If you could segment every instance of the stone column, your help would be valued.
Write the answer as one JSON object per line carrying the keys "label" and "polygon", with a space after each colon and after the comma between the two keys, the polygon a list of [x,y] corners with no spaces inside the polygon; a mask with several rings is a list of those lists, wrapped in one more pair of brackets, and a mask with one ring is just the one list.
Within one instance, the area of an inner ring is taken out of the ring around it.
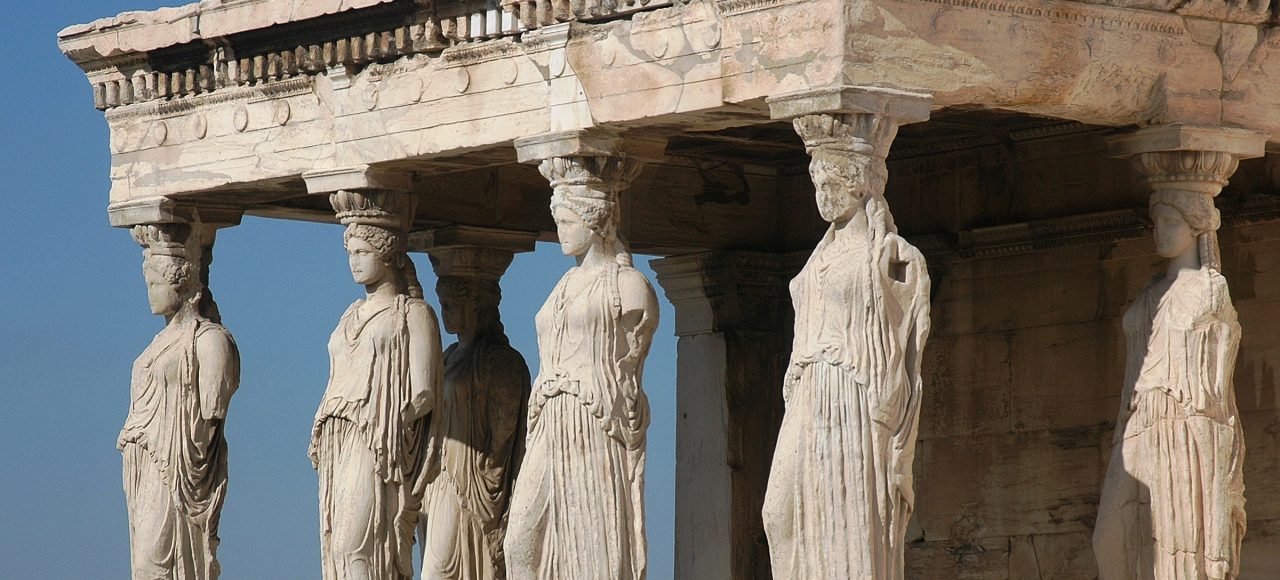
{"label": "stone column", "polygon": [[1245,447],[1232,381],[1241,327],[1223,275],[1217,240],[1220,218],[1213,202],[1242,159],[1263,156],[1266,135],[1239,129],[1172,125],[1150,127],[1110,140],[1113,155],[1130,158],[1134,169],[1152,191],[1149,206],[1155,229],[1155,252],[1169,261],[1165,275],[1157,277],[1137,297],[1123,318],[1128,342],[1127,370],[1113,448],[1101,495],[1093,542],[1101,580],[1153,580],[1169,578],[1235,578],[1239,570],[1241,545],[1246,527],[1243,474]]}
{"label": "stone column", "polygon": [[165,316],[165,325],[135,362],[131,379],[129,414],[117,443],[124,456],[124,486],[129,518],[132,575],[136,578],[178,577],[209,580],[218,578],[220,569],[217,558],[219,514],[227,491],[227,443],[222,430],[231,399],[239,384],[239,354],[231,335],[220,323],[220,316],[208,286],[215,232],[218,228],[240,223],[240,209],[203,207],[164,197],[114,204],[108,209],[112,226],[131,228],[134,239],[143,247],[143,269],[152,313]]}
{"label": "stone column", "polygon": [[768,549],[760,515],[777,433],[784,412],[780,389],[791,344],[792,309],[787,284],[803,261],[803,256],[742,252],[713,252],[664,258],[651,263],[667,296],[675,308],[678,341],[677,386],[676,580],[770,579]]}
{"label": "stone column", "polygon": [[425,484],[437,466],[427,428],[442,405],[443,365],[438,321],[433,310],[427,305],[413,263],[407,255],[407,235],[414,222],[416,199],[407,193],[404,174],[384,174],[367,167],[304,174],[310,193],[328,194],[338,222],[346,226],[342,237],[354,283],[364,287],[365,296],[346,309],[328,343],[330,374],[311,432],[310,459],[318,471],[323,579],[369,578],[375,580],[405,580],[413,578],[412,547]]}
{"label": "stone column", "polygon": [[639,172],[644,161],[662,155],[663,142],[624,138],[614,133],[596,130],[567,132],[516,140],[519,161],[535,163],[552,185],[551,207],[562,251],[578,263],[566,273],[536,316],[540,363],[530,396],[525,457],[513,493],[506,547],[509,577],[513,580],[530,580],[553,577],[634,580],[645,578],[647,568],[643,502],[643,481],[649,408],[642,384],[643,367],[657,322],[657,298],[649,282],[633,267],[630,252],[622,233],[620,196]]}
{"label": "stone column", "polygon": [[443,409],[433,415],[429,439],[440,444],[438,473],[431,474],[425,488],[419,535],[423,554],[421,579],[451,578],[459,569],[475,580],[506,578],[505,556],[502,549],[511,490],[523,456],[530,377],[524,358],[508,341],[499,312],[501,297],[500,280],[517,251],[533,251],[538,234],[459,226],[410,234],[409,250],[428,252],[437,277],[436,289],[445,330],[458,338],[444,353]]}
{"label": "stone column", "polygon": [[819,212],[831,226],[792,285],[795,319],[793,347],[782,388],[786,411],[774,455],[763,514],[775,579],[856,578],[899,580],[904,576],[905,531],[915,504],[912,471],[922,393],[920,363],[929,328],[929,279],[923,255],[899,235],[884,197],[888,171],[885,160],[899,125],[927,119],[932,99],[925,95],[873,87],[837,87],[778,96],[768,100],[772,117],[791,120],[812,158],[810,166]]}

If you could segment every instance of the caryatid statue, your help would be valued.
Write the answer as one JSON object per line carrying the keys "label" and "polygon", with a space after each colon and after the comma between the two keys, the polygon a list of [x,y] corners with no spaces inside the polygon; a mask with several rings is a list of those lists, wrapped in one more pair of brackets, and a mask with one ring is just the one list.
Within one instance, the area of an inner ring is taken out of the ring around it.
{"label": "caryatid statue", "polygon": [[216,556],[219,518],[227,486],[227,445],[223,430],[230,399],[239,385],[239,354],[231,334],[221,325],[217,309],[206,286],[215,230],[203,226],[173,223],[133,226],[132,234],[144,250],[143,269],[152,313],[166,317],[166,324],[133,365],[131,384],[131,406],[117,444],[124,455],[123,481],[128,507],[133,580],[215,580],[221,571]]}
{"label": "caryatid statue", "polygon": [[[1246,528],[1243,468],[1245,448],[1232,380],[1240,338],[1240,327],[1220,265],[1216,231],[1221,221],[1213,200],[1238,165],[1237,156],[1225,151],[1180,150],[1142,152],[1132,157],[1132,165],[1154,191],[1149,200],[1157,254],[1168,260],[1167,271],[1152,280],[1125,313],[1122,321],[1128,347],[1125,381],[1113,447],[1100,501],[1093,542],[1101,580],[1225,580],[1238,576],[1241,544]],[[1153,128],[1167,137],[1188,132],[1183,129]],[[1121,147],[1143,136],[1142,130],[1134,138],[1117,139]]]}
{"label": "caryatid statue", "polygon": [[763,512],[774,578],[791,580],[830,578],[897,580],[903,579],[905,530],[913,508],[912,468],[921,397],[920,357],[930,328],[929,279],[923,255],[899,235],[883,195],[888,175],[885,158],[898,127],[898,119],[883,113],[848,112],[832,114],[804,114],[793,121],[811,156],[810,171],[821,217],[831,224],[801,272],[790,284],[795,313],[794,344],[783,387],[786,408],[772,465]]}
{"label": "caryatid statue", "polygon": [[577,264],[562,278],[535,317],[541,367],[529,401],[526,453],[514,490],[506,548],[509,576],[514,580],[641,580],[646,574],[646,547],[643,511],[643,482],[649,405],[641,384],[643,366],[659,318],[656,296],[646,277],[634,268],[630,252],[619,234],[619,194],[639,172],[639,161],[604,154],[546,158],[539,167],[554,187],[551,205],[562,253],[575,257]]}
{"label": "caryatid statue", "polygon": [[420,506],[421,481],[434,461],[427,436],[428,414],[439,406],[443,368],[436,315],[424,301],[415,270],[406,252],[406,235],[413,211],[413,199],[394,191],[340,191],[329,198],[341,223],[345,225],[344,241],[354,282],[365,287],[366,295],[347,309],[329,340],[330,376],[313,428],[309,455],[318,471],[323,575],[324,580],[407,580],[413,578],[412,547]]}
{"label": "caryatid statue", "polygon": [[500,278],[513,259],[511,250],[477,247],[453,247],[431,250],[431,261],[438,277],[436,287],[445,328],[459,339],[445,351],[442,408],[434,414],[430,428],[431,440],[439,446],[438,466],[429,477],[423,496],[421,535],[423,539],[422,580],[491,580],[507,578],[503,548],[512,486],[523,455],[527,404],[530,387],[529,369],[520,353],[510,345],[499,315]]}

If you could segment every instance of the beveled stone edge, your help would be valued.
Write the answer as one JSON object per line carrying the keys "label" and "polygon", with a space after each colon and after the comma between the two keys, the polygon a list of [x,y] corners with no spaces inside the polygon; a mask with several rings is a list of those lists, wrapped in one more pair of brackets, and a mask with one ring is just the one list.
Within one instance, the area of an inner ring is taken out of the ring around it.
{"label": "beveled stone edge", "polygon": [[107,210],[110,223],[113,227],[127,228],[143,224],[174,223],[182,223],[186,224],[199,223],[217,227],[227,227],[239,225],[245,212],[244,208],[176,199],[164,196],[159,196],[111,203]]}
{"label": "beveled stone edge", "polygon": [[550,133],[517,139],[514,141],[518,162],[531,164],[558,157],[583,156],[621,156],[648,162],[656,162],[665,159],[666,139],[647,135],[625,134],[604,128],[591,128]]}
{"label": "beveled stone edge", "polygon": [[840,85],[842,86],[809,89],[777,95],[766,99],[772,120],[785,120],[812,114],[837,114],[844,113],[883,114],[894,119],[900,124],[919,122],[929,119],[933,101],[932,95],[885,87]]}
{"label": "beveled stone edge", "polygon": [[457,224],[434,229],[413,231],[408,234],[408,248],[410,252],[430,252],[438,250],[468,247],[488,248],[504,250],[516,253],[520,253],[533,251],[540,234],[536,232],[480,227]]}
{"label": "beveled stone edge", "polygon": [[1193,125],[1174,123],[1143,128],[1136,131],[1107,139],[1108,152],[1112,157],[1127,158],[1144,153],[1171,151],[1211,151],[1231,154],[1239,159],[1262,157],[1266,152],[1268,136],[1264,132],[1234,127]]}

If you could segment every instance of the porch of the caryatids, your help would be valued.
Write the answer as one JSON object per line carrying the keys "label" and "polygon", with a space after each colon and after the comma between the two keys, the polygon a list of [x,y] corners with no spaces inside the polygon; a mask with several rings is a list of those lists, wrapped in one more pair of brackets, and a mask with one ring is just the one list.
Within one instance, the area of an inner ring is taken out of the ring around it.
{"label": "porch of the caryatids", "polygon": [[402,176],[380,174],[366,167],[304,174],[310,193],[327,194],[339,222],[345,226],[343,240],[353,281],[364,288],[365,296],[355,301],[342,316],[328,343],[330,377],[314,421],[309,454],[318,473],[322,568],[324,580],[407,580],[413,578],[412,550],[425,479],[435,467],[437,446],[428,438],[429,414],[441,406],[443,367],[438,324],[435,313],[425,301],[414,266],[407,254],[407,238],[414,216],[415,199],[399,187]]}
{"label": "porch of the caryatids", "polygon": [[651,262],[667,297],[675,309],[675,331],[679,339],[677,348],[676,513],[675,579],[766,579],[771,577],[761,512],[772,458],[783,413],[783,400],[777,387],[786,372],[793,320],[787,285],[803,263],[803,255],[756,252],[715,251],[664,258]]}
{"label": "porch of the caryatids", "polygon": [[1240,337],[1240,326],[1221,267],[1217,239],[1220,217],[1214,201],[1242,159],[1263,156],[1266,135],[1236,128],[1175,125],[1153,126],[1110,140],[1113,155],[1130,158],[1133,168],[1152,191],[1149,201],[1156,253],[1168,261],[1166,271],[1156,276],[1134,301],[1122,320],[1128,346],[1126,374],[1113,448],[1103,488],[1093,540],[1101,580],[1187,580],[1236,578],[1240,564],[1240,549],[1246,526],[1243,477],[1244,443],[1232,380]]}
{"label": "porch of the caryatids", "polygon": [[419,528],[422,545],[422,580],[499,580],[507,577],[504,545],[512,487],[523,457],[530,376],[526,361],[509,342],[499,312],[501,297],[500,281],[516,253],[533,250],[538,234],[459,226],[450,227],[410,234],[410,250],[428,252],[437,277],[436,289],[445,330],[457,337],[457,342],[445,349],[441,409],[433,415],[429,438],[439,444],[437,467],[426,477]]}
{"label": "porch of the caryatids", "polygon": [[219,517],[228,486],[227,445],[223,430],[231,398],[239,384],[239,352],[231,335],[223,325],[208,285],[216,229],[238,224],[242,211],[229,208],[201,207],[165,197],[112,205],[108,212],[113,226],[128,227],[143,250],[143,272],[152,313],[165,317],[165,326],[133,364],[129,413],[117,443],[123,454],[123,480],[129,519],[132,577],[136,580],[163,578],[187,580],[211,580],[219,577],[220,569],[217,558]]}
{"label": "porch of the caryatids", "polygon": [[903,579],[905,531],[914,505],[912,470],[922,392],[920,369],[922,352],[930,329],[930,282],[922,254],[899,235],[884,197],[888,172],[885,160],[900,124],[927,120],[931,103],[930,96],[883,88],[839,87],[778,96],[768,100],[772,117],[792,120],[811,157],[810,170],[820,214],[831,225],[790,287],[795,313],[793,349],[782,386],[786,409],[773,460],[763,512],[774,578],[796,580],[815,578],[872,578],[888,580]]}
{"label": "porch of the caryatids", "polygon": [[660,157],[666,143],[622,136],[594,128],[517,140],[517,155],[522,162],[536,162],[553,189],[550,205],[562,251],[577,262],[562,278],[536,316],[540,363],[529,403],[525,457],[513,493],[506,547],[509,577],[515,580],[554,578],[565,580],[640,580],[646,575],[646,544],[643,507],[644,466],[649,409],[642,383],[643,367],[658,320],[656,292],[632,263],[632,256],[621,234],[620,194],[638,174],[645,160]]}

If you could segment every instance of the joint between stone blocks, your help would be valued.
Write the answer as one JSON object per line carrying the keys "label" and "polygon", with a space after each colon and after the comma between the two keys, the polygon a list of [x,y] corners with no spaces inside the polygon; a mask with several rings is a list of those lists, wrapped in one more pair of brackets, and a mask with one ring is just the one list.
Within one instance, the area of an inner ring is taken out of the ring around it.
{"label": "joint between stone blocks", "polygon": [[200,224],[214,229],[239,225],[244,212],[243,208],[226,205],[211,204],[162,196],[119,202],[108,205],[108,217],[112,227],[129,228],[139,225],[156,224]]}
{"label": "joint between stone blocks", "polygon": [[1148,127],[1107,139],[1109,154],[1117,158],[1129,158],[1145,153],[1177,151],[1201,151],[1227,153],[1238,159],[1261,157],[1266,153],[1267,135],[1261,132],[1233,127],[1188,125],[1175,123]]}
{"label": "joint between stone blocks", "polygon": [[881,87],[841,85],[841,86],[803,90],[771,97],[766,100],[772,119],[783,120],[817,114],[870,114],[890,117],[899,125],[921,122],[929,118],[933,100],[928,94]]}
{"label": "joint between stone blocks", "polygon": [[628,134],[606,129],[582,129],[544,134],[515,140],[518,162],[534,165],[544,160],[558,157],[597,156],[625,157],[643,162],[654,162],[662,160],[665,156],[666,139],[660,137]]}

